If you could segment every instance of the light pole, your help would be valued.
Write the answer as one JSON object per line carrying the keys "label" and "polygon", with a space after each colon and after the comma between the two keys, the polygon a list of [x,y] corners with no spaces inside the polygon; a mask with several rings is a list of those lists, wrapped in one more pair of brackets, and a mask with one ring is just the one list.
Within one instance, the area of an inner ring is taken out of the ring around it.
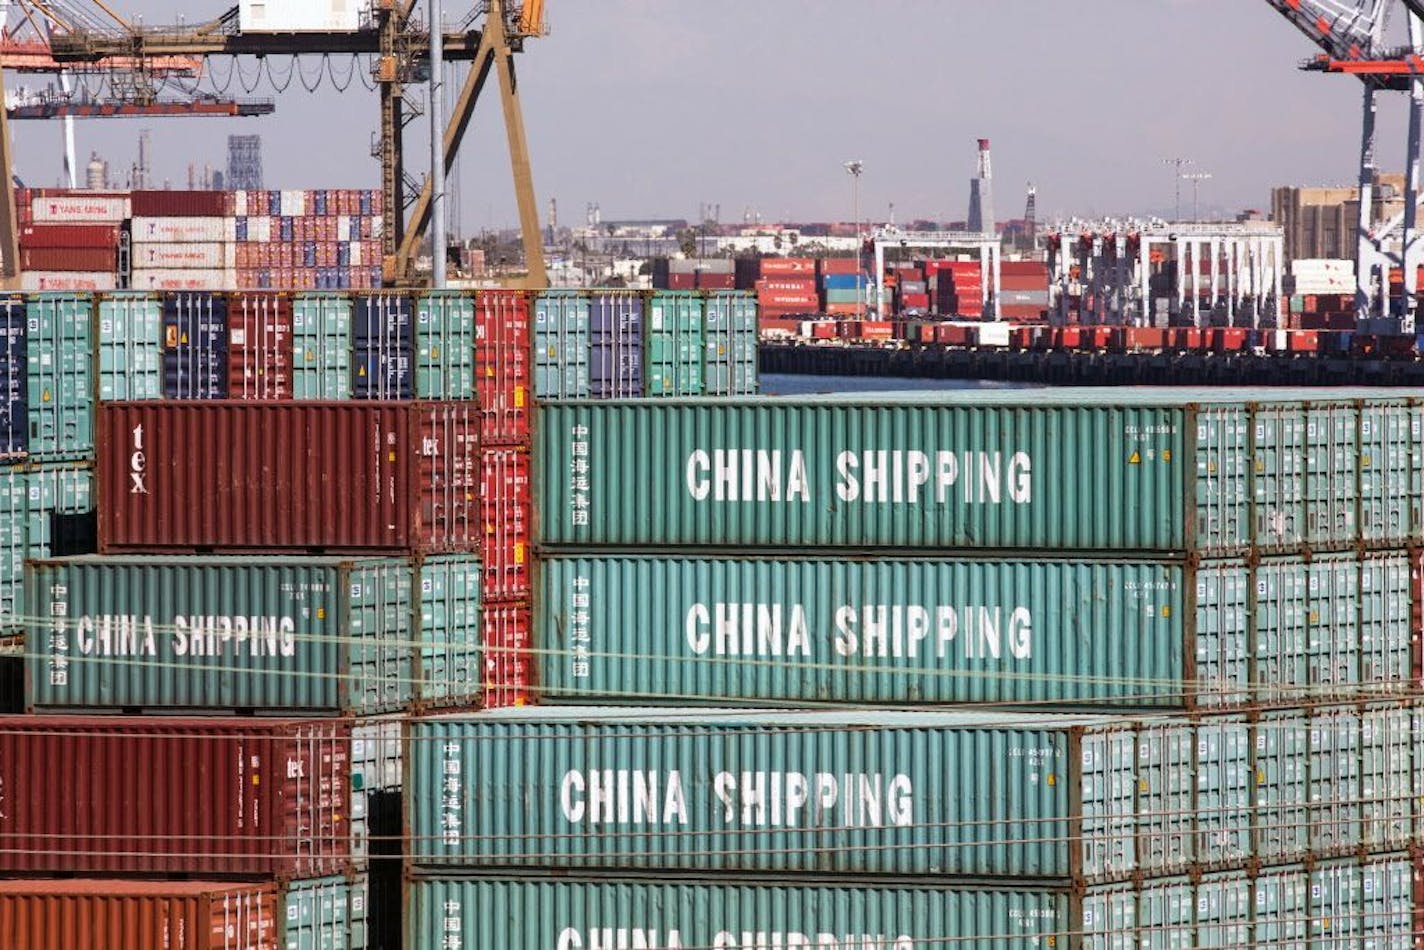
{"label": "light pole", "polygon": [[1181,182],[1184,176],[1182,170],[1186,166],[1194,164],[1192,159],[1182,157],[1164,158],[1163,164],[1174,166],[1175,170],[1174,184],[1175,188],[1175,202],[1174,221],[1181,221],[1181,197],[1180,192]]}
{"label": "light pole", "polygon": [[865,316],[863,295],[862,252],[862,241],[859,208],[859,183],[864,170],[864,162],[860,160],[854,160],[844,163],[845,170],[852,176],[853,182],[852,190],[853,194],[853,212],[855,228],[857,305],[861,308],[859,316]]}
{"label": "light pole", "polygon": [[1200,183],[1212,179],[1212,173],[1191,173],[1180,176],[1184,179],[1192,182],[1193,190],[1193,222],[1199,221],[1199,209],[1198,194]]}

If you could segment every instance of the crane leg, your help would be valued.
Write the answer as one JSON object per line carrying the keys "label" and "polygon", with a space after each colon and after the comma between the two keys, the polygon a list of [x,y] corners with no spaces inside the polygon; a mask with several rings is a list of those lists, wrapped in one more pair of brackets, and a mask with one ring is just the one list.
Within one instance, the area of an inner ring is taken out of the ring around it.
{"label": "crane leg", "polygon": [[1375,88],[1367,82],[1364,86],[1359,185],[1359,213],[1357,226],[1356,279],[1355,307],[1357,320],[1366,319],[1374,315],[1374,308],[1372,284],[1376,257],[1370,233],[1373,222],[1373,189],[1376,169],[1375,162],[1375,129],[1376,111]]}
{"label": "crane leg", "polygon": [[[17,208],[16,210],[11,139],[7,110],[0,107],[0,172],[4,178],[0,192],[0,289],[11,290],[18,289],[20,273],[19,260]],[[3,71],[0,71],[0,106],[4,100]]]}
{"label": "crane leg", "polygon": [[[1421,131],[1424,127],[1424,79],[1417,77],[1411,80],[1403,227],[1401,242],[1401,260],[1404,298],[1400,309],[1402,333],[1413,335],[1415,331],[1415,318],[1418,284],[1418,269],[1424,254],[1418,231],[1418,205],[1420,188],[1420,165]],[[1409,18],[1410,45],[1417,54],[1424,45],[1424,20],[1412,13]]]}
{"label": "crane leg", "polygon": [[543,250],[543,236],[540,229],[532,172],[514,65],[513,53],[505,36],[502,18],[497,28],[501,34],[495,44],[496,67],[500,86],[515,190],[528,272],[528,289],[547,289],[548,279]]}

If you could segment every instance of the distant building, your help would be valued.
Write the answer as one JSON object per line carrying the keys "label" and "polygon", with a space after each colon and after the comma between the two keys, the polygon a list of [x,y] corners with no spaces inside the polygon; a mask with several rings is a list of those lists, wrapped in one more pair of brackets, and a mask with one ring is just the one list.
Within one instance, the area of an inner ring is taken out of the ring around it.
{"label": "distant building", "polygon": [[[1286,259],[1352,259],[1356,252],[1359,199],[1359,187],[1303,187],[1283,186],[1272,190],[1271,218],[1284,230]],[[1375,187],[1373,221],[1380,222],[1403,212],[1404,175],[1400,174],[1380,174]]]}
{"label": "distant building", "polygon": [[264,189],[260,135],[228,135],[227,187],[236,190],[260,190]]}

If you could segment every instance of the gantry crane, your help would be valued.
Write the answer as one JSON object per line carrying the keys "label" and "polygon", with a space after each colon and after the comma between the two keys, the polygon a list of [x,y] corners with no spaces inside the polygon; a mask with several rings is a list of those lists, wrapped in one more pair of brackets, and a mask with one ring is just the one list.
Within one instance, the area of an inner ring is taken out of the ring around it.
{"label": "gantry crane", "polygon": [[[1395,0],[1266,0],[1323,50],[1304,68],[1357,76],[1363,84],[1363,113],[1359,177],[1359,212],[1356,248],[1356,312],[1358,320],[1389,313],[1390,264],[1398,264],[1403,272],[1404,298],[1397,306],[1401,332],[1414,334],[1418,268],[1424,257],[1417,215],[1420,187],[1421,134],[1424,120],[1424,0],[1401,0],[1407,20],[1408,46],[1389,48],[1384,37]],[[1410,95],[1404,204],[1403,213],[1375,228],[1373,219],[1374,185],[1376,174],[1376,95],[1385,90],[1407,91]],[[1392,249],[1392,237],[1399,229],[1401,247],[1397,255]]]}
{"label": "gantry crane", "polygon": [[[123,60],[141,68],[187,56],[203,61],[217,57],[353,54],[374,56],[373,76],[380,93],[379,149],[386,218],[383,265],[386,283],[399,284],[413,280],[411,262],[428,221],[432,181],[427,179],[415,199],[408,224],[405,215],[407,187],[403,145],[406,88],[429,61],[430,28],[413,17],[416,0],[372,0],[370,18],[353,31],[282,33],[242,32],[237,7],[208,23],[167,28],[137,27],[124,22],[96,0],[89,0],[108,13],[110,23],[94,15],[55,30],[50,36],[50,55],[64,66]],[[513,54],[523,50],[525,39],[544,35],[543,0],[483,0],[474,7],[458,30],[444,33],[440,46],[444,59],[471,63],[469,74],[455,102],[443,137],[445,170],[452,166],[490,72],[495,72],[499,84],[529,277],[525,283],[534,288],[548,286]],[[13,194],[8,188],[0,199],[0,250],[4,279],[16,279]],[[0,114],[0,171],[11,173],[8,125]],[[38,7],[56,0],[29,0]]]}

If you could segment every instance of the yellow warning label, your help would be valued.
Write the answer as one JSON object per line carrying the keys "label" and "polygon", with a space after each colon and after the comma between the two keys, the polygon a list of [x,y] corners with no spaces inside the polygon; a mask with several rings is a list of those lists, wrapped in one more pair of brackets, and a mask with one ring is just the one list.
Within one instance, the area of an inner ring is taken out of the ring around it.
{"label": "yellow warning label", "polygon": [[1129,460],[1129,464],[1135,465],[1140,464],[1141,460],[1140,453],[1134,450]]}
{"label": "yellow warning label", "polygon": [[1149,790],[1149,782],[1145,779],[1141,779],[1139,782],[1139,791],[1142,793],[1147,793]]}
{"label": "yellow warning label", "polygon": [[1046,779],[1047,785],[1051,787],[1056,786],[1056,774],[1052,773],[1049,773]]}
{"label": "yellow warning label", "polygon": [[1207,465],[1207,473],[1210,475],[1215,475],[1217,472],[1217,465],[1214,461],[1210,461]]}
{"label": "yellow warning label", "polygon": [[1170,449],[1164,449],[1161,454],[1162,461],[1166,462],[1170,462],[1172,454]]}
{"label": "yellow warning label", "polygon": [[515,564],[521,564],[525,563],[526,554],[525,549],[525,544],[522,542],[516,542],[514,549]]}
{"label": "yellow warning label", "polygon": [[1371,460],[1371,456],[1367,455],[1362,455],[1361,460],[1361,466],[1366,468],[1371,466],[1372,462]]}
{"label": "yellow warning label", "polygon": [[1170,618],[1171,614],[1171,609],[1170,605],[1162,606],[1161,614],[1163,618]]}
{"label": "yellow warning label", "polygon": [[1265,470],[1264,459],[1256,459],[1254,465],[1255,472],[1259,474],[1263,474]]}
{"label": "yellow warning label", "polygon": [[187,334],[180,334],[179,341],[180,345],[187,345],[189,341]]}
{"label": "yellow warning label", "polygon": [[395,463],[397,459],[397,454],[395,451],[391,451],[388,455],[388,462]]}
{"label": "yellow warning label", "polygon": [[516,386],[514,394],[515,408],[524,408],[526,403],[525,390],[525,386]]}
{"label": "yellow warning label", "polygon": [[324,620],[326,617],[326,612],[324,606],[317,608],[316,615],[318,620]]}
{"label": "yellow warning label", "polygon": [[364,377],[366,374],[366,370],[364,366],[358,367],[358,374],[357,372],[358,377]]}
{"label": "yellow warning label", "polygon": [[260,784],[260,775],[255,773],[252,777],[252,785],[256,786]]}
{"label": "yellow warning label", "polygon": [[1265,774],[1263,769],[1258,769],[1256,773],[1256,780],[1257,784],[1264,784],[1266,780]]}

